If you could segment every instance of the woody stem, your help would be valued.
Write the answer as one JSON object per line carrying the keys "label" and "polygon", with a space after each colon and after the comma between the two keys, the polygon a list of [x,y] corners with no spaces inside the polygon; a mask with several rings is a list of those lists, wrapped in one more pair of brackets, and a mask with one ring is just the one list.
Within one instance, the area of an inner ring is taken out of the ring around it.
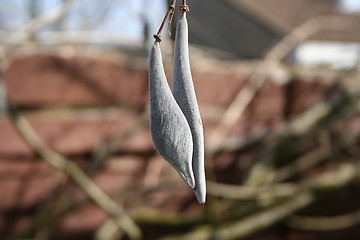
{"label": "woody stem", "polygon": [[[176,0],[172,0],[172,2],[170,6],[169,5],[169,9],[166,14],[162,22],[158,31],[154,36],[156,42],[160,42],[161,40],[161,33],[165,25],[166,21],[169,17],[174,11],[175,10]],[[186,3],[186,0],[185,1]]]}

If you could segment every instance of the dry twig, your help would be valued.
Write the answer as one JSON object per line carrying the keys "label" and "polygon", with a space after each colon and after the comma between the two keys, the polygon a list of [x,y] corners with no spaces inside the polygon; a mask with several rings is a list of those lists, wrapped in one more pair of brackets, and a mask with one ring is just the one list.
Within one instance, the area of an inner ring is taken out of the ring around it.
{"label": "dry twig", "polygon": [[360,210],[357,210],[350,213],[340,215],[336,216],[320,217],[314,217],[294,216],[289,219],[286,223],[292,228],[294,228],[309,231],[331,231],[344,229],[349,227],[354,226],[360,223]]}
{"label": "dry twig", "polygon": [[19,46],[23,44],[27,40],[31,38],[37,31],[46,26],[62,18],[75,3],[80,0],[68,0],[58,5],[58,6],[53,9],[33,19],[29,22],[24,25],[14,34],[9,36],[2,41],[6,47],[5,52],[0,65],[2,70],[6,69],[10,63],[13,57],[12,56]]}
{"label": "dry twig", "polygon": [[131,220],[117,204],[113,201],[99,188],[95,185],[79,167],[62,156],[48,148],[36,134],[29,124],[27,120],[18,114],[16,110],[12,109],[9,109],[9,115],[16,129],[29,146],[46,161],[52,166],[65,173],[68,174],[75,183],[97,204],[112,217],[113,221],[117,223],[128,235],[132,239],[140,239],[141,235],[141,232],[137,225]]}
{"label": "dry twig", "polygon": [[335,171],[327,173],[313,179],[307,181],[298,188],[298,192],[284,201],[263,210],[250,216],[231,223],[225,224],[219,227],[213,226],[205,226],[199,227],[190,233],[179,236],[166,237],[161,240],[207,240],[214,239],[231,240],[244,238],[258,231],[266,228],[287,217],[317,200],[318,196],[317,191],[321,190],[334,191],[356,180],[359,174],[360,166],[353,164],[344,164]]}
{"label": "dry twig", "polygon": [[[44,144],[31,127],[27,120],[18,114],[18,113],[15,109],[8,106],[8,114],[14,125],[17,130],[30,147],[52,166],[69,175],[74,182],[96,203],[108,213],[116,224],[126,232],[131,239],[139,239],[141,236],[141,232],[137,225],[125,214],[121,207],[114,202],[99,188],[92,182],[82,170],[73,163],[69,161],[64,157],[53,151]],[[15,34],[10,36],[4,40],[5,44],[11,42],[11,48],[6,49],[6,53],[1,64],[1,70],[4,71],[11,60],[11,55],[16,46],[20,45],[26,40],[30,38],[37,31],[43,27],[63,17],[74,3],[79,0],[68,0],[54,9],[34,19],[25,25]]]}
{"label": "dry twig", "polygon": [[[301,136],[312,129],[318,124],[328,118],[332,114],[341,106],[346,106],[348,103],[348,96],[344,96],[338,100],[332,101],[324,101],[313,106],[298,116],[288,123],[286,127],[279,133],[278,133],[271,137],[278,139],[277,140],[276,144],[269,146],[267,151],[270,153],[277,147],[278,147],[282,140],[287,140],[291,136]],[[277,173],[274,169],[272,165],[274,160],[274,154],[265,154],[250,170],[250,172],[246,180],[246,185],[260,185],[271,182],[277,177]],[[314,153],[315,154],[323,155],[318,152]],[[283,172],[280,174],[284,174],[288,175],[289,174]],[[282,170],[283,171],[287,171],[290,169]],[[339,114],[338,118],[342,116]],[[309,156],[305,157],[308,159]],[[318,159],[318,156],[315,157]]]}
{"label": "dry twig", "polygon": [[276,45],[271,48],[265,56],[263,61],[258,65],[248,80],[248,82],[240,91],[221,117],[216,127],[211,134],[208,141],[209,146],[215,146],[224,139],[230,129],[241,117],[250,103],[254,98],[261,87],[264,83],[269,71],[275,66],[277,66],[282,59],[296,46],[316,33],[321,31],[328,30],[346,31],[350,21],[348,18],[339,16],[320,16],[308,20],[292,31],[288,34],[280,41]]}

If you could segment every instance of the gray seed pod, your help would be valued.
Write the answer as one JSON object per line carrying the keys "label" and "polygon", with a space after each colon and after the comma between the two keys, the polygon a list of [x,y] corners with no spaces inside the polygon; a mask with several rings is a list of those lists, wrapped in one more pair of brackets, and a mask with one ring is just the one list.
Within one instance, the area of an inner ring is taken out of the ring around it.
{"label": "gray seed pod", "polygon": [[195,92],[190,68],[188,44],[188,28],[186,16],[186,12],[183,12],[178,22],[177,27],[175,41],[174,63],[173,82],[173,94],[185,116],[191,129],[194,146],[193,147],[193,168],[195,180],[195,194],[199,203],[204,204],[206,200],[206,184],[204,166],[204,141],[203,128],[200,113],[198,106]]}
{"label": "gray seed pod", "polygon": [[188,185],[193,188],[195,187],[195,183],[192,165],[193,142],[190,128],[184,115],[175,100],[172,94],[165,75],[160,48],[160,45],[157,41],[151,48],[149,75],[150,101],[151,112],[150,115],[150,126],[153,142],[160,155],[172,165],[183,178]]}

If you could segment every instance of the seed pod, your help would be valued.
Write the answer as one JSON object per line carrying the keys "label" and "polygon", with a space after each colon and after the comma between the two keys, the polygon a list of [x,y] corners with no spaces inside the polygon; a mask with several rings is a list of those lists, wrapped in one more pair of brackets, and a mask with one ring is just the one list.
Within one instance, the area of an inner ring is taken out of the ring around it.
{"label": "seed pod", "polygon": [[203,128],[200,113],[198,106],[195,92],[190,68],[188,44],[188,28],[186,16],[186,12],[183,12],[178,22],[177,27],[175,41],[174,61],[173,84],[172,82],[173,90],[173,94],[177,102],[185,116],[191,129],[193,141],[193,155],[192,159],[193,163],[193,168],[195,180],[195,194],[200,204],[204,204],[206,199],[206,184],[204,166],[204,141]]}
{"label": "seed pod", "polygon": [[149,75],[150,103],[151,110],[150,117],[150,126],[153,142],[160,155],[172,165],[183,178],[188,185],[193,188],[195,184],[192,165],[193,142],[190,128],[184,115],[175,100],[172,94],[165,75],[160,48],[160,45],[157,41],[151,48]]}

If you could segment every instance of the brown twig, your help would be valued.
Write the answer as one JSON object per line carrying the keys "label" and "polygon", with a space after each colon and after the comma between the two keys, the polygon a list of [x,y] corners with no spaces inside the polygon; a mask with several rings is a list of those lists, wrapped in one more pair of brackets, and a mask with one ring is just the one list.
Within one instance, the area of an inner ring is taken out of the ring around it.
{"label": "brown twig", "polygon": [[217,228],[210,226],[203,226],[196,229],[192,232],[180,236],[168,237],[163,238],[160,240],[203,240],[214,239],[229,240],[240,239],[248,236],[253,233],[271,225],[295,212],[296,211],[303,208],[309,204],[314,201],[314,196],[310,193],[302,193],[293,197],[287,201],[276,206],[248,217],[232,223],[223,226],[219,228]]}
{"label": "brown twig", "polygon": [[318,217],[314,217],[294,216],[289,219],[287,223],[291,228],[299,229],[309,231],[332,231],[344,229],[359,224],[360,220],[360,209],[359,209],[349,213],[336,216]]}
{"label": "brown twig", "polygon": [[[49,206],[44,208],[41,212],[35,219],[32,225],[20,236],[29,236],[32,232],[37,231],[40,229],[46,229],[53,224],[60,218],[68,211],[72,209],[73,204],[70,200],[76,189],[76,186],[72,185],[67,189],[65,194],[61,194],[61,196],[54,201]],[[111,139],[107,142],[100,145],[99,147],[95,148],[92,154],[92,159],[87,168],[85,168],[85,173],[89,176],[93,175],[98,168],[105,159],[119,149],[123,145],[126,140],[138,131],[144,128],[146,125],[145,123],[146,115],[143,114],[137,121],[124,132]],[[106,222],[113,222],[108,226],[116,226],[117,230],[115,231],[118,233],[123,232],[119,226],[110,218]],[[56,211],[52,210],[56,208]]]}
{"label": "brown twig", "polygon": [[250,216],[217,228],[213,226],[202,226],[189,233],[180,236],[168,237],[163,238],[162,240],[203,240],[214,239],[231,240],[244,238],[254,233],[270,226],[314,202],[319,198],[318,190],[325,190],[334,191],[356,180],[359,174],[359,164],[343,164],[336,170],[307,181],[300,185],[297,193],[285,200]]}
{"label": "brown twig", "polygon": [[[277,139],[277,143],[272,145],[267,148],[267,154],[264,154],[262,158],[251,168],[248,176],[245,181],[246,185],[261,185],[266,183],[273,182],[275,178],[277,178],[279,173],[274,171],[273,162],[275,157],[274,154],[268,154],[273,152],[279,147],[281,147],[281,142],[287,141],[289,137],[298,137],[303,135],[307,132],[315,127],[316,125],[329,118],[331,114],[336,113],[336,109],[349,105],[349,97],[352,98],[351,96],[346,96],[346,95],[341,98],[336,100],[330,101],[324,101],[317,104],[308,109],[295,118],[289,122],[285,128],[279,133],[275,134],[271,139]],[[337,119],[341,118],[341,114],[338,114]],[[288,175],[282,171],[281,175],[283,174]],[[352,97],[357,98],[355,95]]]}
{"label": "brown twig", "polygon": [[2,70],[6,69],[11,61],[12,56],[17,49],[17,47],[24,43],[24,42],[32,37],[37,31],[46,26],[62,18],[75,3],[80,0],[68,0],[58,5],[58,6],[53,9],[33,19],[21,27],[18,31],[4,39],[3,42],[7,45],[11,45],[11,47],[7,48],[5,53],[5,57],[0,61],[0,65]]}
{"label": "brown twig", "polygon": [[96,148],[94,150],[92,154],[92,158],[90,163],[86,170],[87,174],[93,174],[107,157],[108,157],[119,149],[121,145],[122,145],[131,137],[136,133],[141,130],[145,128],[148,124],[148,118],[147,113],[145,113],[140,116],[138,120],[124,132],[105,142]]}
{"label": "brown twig", "polygon": [[208,154],[213,156],[219,154],[223,152],[239,152],[257,144],[267,138],[272,137],[276,134],[272,132],[270,128],[269,128],[262,131],[251,132],[246,136],[236,136],[227,138],[223,141],[215,146],[210,146],[206,149]]}
{"label": "brown twig", "polygon": [[45,26],[46,26],[58,20],[63,17],[74,4],[80,0],[67,0],[60,4],[56,7],[37,17],[33,19],[21,27],[17,32],[12,35],[8,36],[4,41],[6,43],[11,43],[12,45],[17,44],[21,44],[26,40],[32,37],[33,34]]}
{"label": "brown twig", "polygon": [[49,164],[55,168],[69,175],[69,176],[88,196],[106,212],[110,215],[114,222],[116,222],[131,239],[141,239],[141,232],[138,226],[133,222],[131,218],[126,215],[122,208],[111,199],[96,185],[95,185],[79,167],[54,151],[47,147],[32,128],[26,119],[19,115],[17,111],[13,108],[9,107],[8,113],[16,129],[29,146]]}
{"label": "brown twig", "polygon": [[170,15],[174,13],[176,2],[176,0],[172,0],[172,2],[169,7],[169,9],[166,14],[159,28],[158,32],[154,35],[153,35],[155,39],[155,42],[161,42],[162,38],[161,40],[161,33],[164,27],[166,22]]}
{"label": "brown twig", "polygon": [[207,190],[208,194],[219,197],[229,199],[237,199],[244,200],[255,199],[264,194],[271,194],[274,198],[283,197],[287,197],[291,196],[298,191],[298,186],[295,184],[277,184],[269,186],[260,187],[254,186],[242,186],[232,185],[208,181],[207,184]]}
{"label": "brown twig", "polygon": [[212,146],[222,142],[224,138],[233,125],[241,118],[247,107],[255,97],[258,91],[264,83],[270,69],[275,66],[278,65],[281,60],[286,57],[289,52],[300,43],[304,41],[319,31],[329,30],[346,31],[350,21],[347,17],[335,16],[320,16],[308,20],[283,37],[284,38],[271,48],[265,56],[263,61],[258,65],[248,80],[246,85],[243,87],[223,114],[217,125],[211,134],[208,141],[208,145]]}

